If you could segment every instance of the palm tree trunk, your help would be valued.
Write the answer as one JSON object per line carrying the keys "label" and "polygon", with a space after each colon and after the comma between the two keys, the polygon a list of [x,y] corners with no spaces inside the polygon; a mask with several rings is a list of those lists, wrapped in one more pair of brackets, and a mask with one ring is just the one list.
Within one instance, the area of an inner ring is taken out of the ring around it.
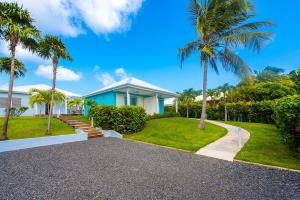
{"label": "palm tree trunk", "polygon": [[189,108],[187,106],[187,118],[189,118]]}
{"label": "palm tree trunk", "polygon": [[7,134],[8,124],[10,112],[12,104],[12,95],[14,80],[14,76],[15,58],[16,48],[16,44],[12,44],[11,54],[11,58],[10,75],[9,88],[8,93],[7,108],[6,106],[7,111],[5,114],[4,122],[3,127],[2,134],[0,140],[6,140],[8,139]]}
{"label": "palm tree trunk", "polygon": [[207,85],[207,73],[208,61],[206,61],[208,60],[204,61],[204,67],[203,84],[203,94],[202,109],[201,118],[199,123],[199,127],[200,129],[204,129],[205,128],[204,121],[205,123],[206,113],[206,97],[207,93],[206,95]]}
{"label": "palm tree trunk", "polygon": [[225,115],[225,122],[229,121],[228,120],[227,108],[226,101],[226,91],[224,94],[224,101]]}
{"label": "palm tree trunk", "polygon": [[58,63],[56,58],[53,58],[53,72],[52,89],[52,93],[50,105],[50,108],[48,112],[48,121],[47,134],[51,134],[51,119],[53,112],[54,96],[55,95],[56,81],[57,65]]}

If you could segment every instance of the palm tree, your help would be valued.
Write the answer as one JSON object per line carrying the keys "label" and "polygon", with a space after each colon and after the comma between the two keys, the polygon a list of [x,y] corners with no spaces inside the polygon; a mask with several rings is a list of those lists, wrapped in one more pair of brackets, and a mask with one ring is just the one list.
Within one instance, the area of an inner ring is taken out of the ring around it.
{"label": "palm tree", "polygon": [[196,96],[201,95],[202,90],[195,90],[192,88],[188,88],[190,89],[183,90],[182,94],[181,92],[178,99],[180,104],[181,104],[186,107],[187,111],[186,109],[187,118],[189,118],[189,110],[195,103]]}
{"label": "palm tree", "polygon": [[[15,59],[14,76],[14,78],[18,78],[24,76],[25,76],[26,71],[27,71],[23,63],[16,59]],[[0,58],[0,73],[4,72],[8,74],[10,73],[11,61],[11,59],[7,57],[2,57],[4,58]]]}
{"label": "palm tree", "polygon": [[[30,92],[31,96],[29,99],[29,105],[34,108],[34,104],[37,104],[41,106],[44,103],[47,107],[47,108],[50,113],[50,105],[52,101],[52,106],[60,103],[64,102],[64,101],[66,97],[63,93],[56,91],[55,90],[54,95],[53,94],[52,91],[53,90],[48,90],[32,89]],[[55,98],[52,98],[52,94],[54,97]],[[41,108],[40,110],[40,115],[41,113]]]}
{"label": "palm tree", "polygon": [[208,98],[209,96],[211,99],[212,104],[210,105],[213,106],[214,105],[214,101],[216,96],[216,90],[214,89],[208,89],[206,93]]}
{"label": "palm tree", "polygon": [[228,114],[227,107],[226,102],[227,104],[227,94],[230,90],[234,88],[234,87],[229,84],[230,83],[226,83],[223,85],[218,87],[219,90],[223,93],[224,97],[223,96],[224,100],[224,111],[225,115],[224,119],[226,123],[228,119]]}
{"label": "palm tree", "polygon": [[9,112],[11,108],[12,95],[14,80],[16,49],[17,45],[22,45],[22,47],[28,49],[32,51],[36,48],[37,43],[36,43],[35,39],[39,37],[39,31],[33,25],[33,19],[28,11],[21,6],[16,3],[12,3],[0,2],[0,37],[7,41],[9,45],[10,55],[11,55],[10,60],[10,77],[8,93],[7,108],[8,112],[6,112],[3,125],[3,129],[2,133],[1,140],[7,140],[7,132],[9,117]]}
{"label": "palm tree", "polygon": [[95,101],[91,99],[84,99],[84,104],[83,102],[84,110],[86,109],[90,109],[89,110],[88,116],[90,120],[90,112],[91,108],[95,107],[97,105],[96,101]]}
{"label": "palm tree", "polygon": [[274,24],[270,21],[253,22],[246,22],[251,18],[255,16],[254,7],[249,0],[204,0],[202,5],[196,0],[190,0],[190,4],[189,9],[193,25],[194,25],[199,38],[187,44],[182,48],[179,49],[178,52],[181,64],[193,53],[197,51],[200,53],[200,62],[203,67],[203,98],[201,119],[199,123],[199,128],[204,128],[204,122],[206,115],[206,100],[207,76],[208,64],[215,71],[218,73],[217,60],[219,60],[226,71],[231,71],[241,77],[250,76],[250,71],[248,65],[231,49],[233,48],[240,47],[249,48],[258,52],[262,48],[266,41],[270,40],[273,34],[269,32],[258,31],[262,27],[268,26]]}
{"label": "palm tree", "polygon": [[75,106],[77,110],[78,109],[80,112],[80,114],[82,114],[83,100],[82,98],[75,98],[71,100],[68,102],[68,107],[71,108]]}
{"label": "palm tree", "polygon": [[45,38],[40,41],[39,45],[38,54],[42,57],[46,59],[52,59],[53,69],[52,92],[52,100],[50,103],[50,109],[48,115],[48,125],[46,134],[51,134],[51,128],[50,130],[51,124],[51,120],[53,105],[54,94],[56,86],[56,80],[57,70],[59,59],[72,60],[72,59],[69,54],[65,45],[61,39],[56,36],[48,35],[46,35]]}

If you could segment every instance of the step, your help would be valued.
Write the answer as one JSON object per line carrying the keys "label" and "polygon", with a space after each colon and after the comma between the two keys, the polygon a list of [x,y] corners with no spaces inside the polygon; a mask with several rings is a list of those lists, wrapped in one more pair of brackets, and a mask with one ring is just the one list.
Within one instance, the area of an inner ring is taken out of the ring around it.
{"label": "step", "polygon": [[88,135],[89,140],[90,139],[94,138],[101,137],[104,135],[102,134],[90,134],[92,135]]}

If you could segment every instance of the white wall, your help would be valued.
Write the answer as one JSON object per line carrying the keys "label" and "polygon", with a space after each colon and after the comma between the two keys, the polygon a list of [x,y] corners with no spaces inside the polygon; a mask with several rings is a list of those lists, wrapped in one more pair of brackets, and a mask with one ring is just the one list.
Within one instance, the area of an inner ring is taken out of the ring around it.
{"label": "white wall", "polygon": [[116,106],[121,106],[125,105],[125,100],[124,99],[125,95],[123,94],[116,94]]}
{"label": "white wall", "polygon": [[[21,106],[29,107],[28,108],[28,110],[21,116],[28,116],[39,115],[41,110],[41,114],[45,114],[45,104],[39,105],[34,105],[34,108],[30,107],[29,102],[28,104],[30,95],[26,94],[13,94],[12,97],[15,98],[21,98]],[[53,109],[53,114],[59,114],[59,110],[60,110],[60,114],[67,114],[67,112],[65,108],[65,103],[58,105],[56,105]],[[0,116],[4,116],[5,114],[5,108],[0,108]],[[7,98],[7,93],[0,93],[0,97],[4,97]]]}
{"label": "white wall", "polygon": [[137,99],[137,106],[145,107],[144,106],[144,97],[138,96]]}
{"label": "white wall", "polygon": [[157,113],[157,109],[158,107],[156,98],[155,96],[153,97],[148,97],[146,98],[145,96],[144,101],[144,107],[146,111],[147,114],[151,115],[155,113]]}
{"label": "white wall", "polygon": [[[21,98],[21,106],[25,106],[29,108],[23,115],[24,116],[30,116],[34,115],[34,108],[31,108],[28,103],[29,97],[29,95],[27,94],[13,94],[12,97],[15,98]],[[5,114],[5,108],[0,108],[0,116],[4,116]],[[4,97],[7,98],[7,93],[0,93],[0,97]]]}

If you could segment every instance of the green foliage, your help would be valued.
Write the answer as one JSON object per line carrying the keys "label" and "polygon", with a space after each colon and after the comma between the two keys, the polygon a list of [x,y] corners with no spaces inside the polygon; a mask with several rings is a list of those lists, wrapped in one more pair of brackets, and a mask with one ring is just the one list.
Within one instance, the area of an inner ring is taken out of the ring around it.
{"label": "green foliage", "polygon": [[[25,76],[26,71],[27,71],[22,62],[16,59],[15,62],[14,73],[14,77],[17,78],[24,76]],[[8,74],[10,74],[11,64],[11,59],[7,57],[2,57],[4,58],[0,58],[0,73],[4,72]]]}
{"label": "green foliage", "polygon": [[274,118],[278,127],[279,127],[283,134],[286,141],[294,147],[298,148],[299,153],[300,151],[300,96],[295,95],[297,96],[291,96],[280,99],[276,101],[275,102],[273,106],[274,114]]}
{"label": "green foliage", "polygon": [[95,125],[96,126],[101,127],[104,129],[114,129],[114,130],[123,134],[129,134],[137,132],[142,130],[145,125],[147,118],[146,112],[145,111],[142,107],[134,106],[125,106],[117,107],[106,105],[98,105],[96,106],[91,108],[90,111],[90,117],[93,117]]}
{"label": "green foliage", "polygon": [[107,130],[113,129],[114,121],[114,117],[115,112],[114,112],[117,108],[113,106],[107,105],[96,105],[89,110],[89,117],[93,117],[94,123],[96,127],[102,127],[102,129],[109,129]]}
{"label": "green foliage", "polygon": [[144,128],[147,118],[146,112],[145,111],[142,107],[136,106],[120,106],[122,107],[117,107],[114,111],[113,126],[114,130],[123,134],[131,134],[140,131]]}
{"label": "green foliage", "polygon": [[273,101],[266,101],[256,102],[250,101],[252,102],[245,102],[229,103],[227,104],[228,114],[229,119],[235,121],[253,122],[264,123],[273,123],[272,114],[273,114],[272,107]]}
{"label": "green foliage", "polygon": [[9,116],[13,119],[13,118],[18,117],[20,116],[28,110],[28,107],[20,106],[22,107],[12,107],[10,110]]}
{"label": "green foliage", "polygon": [[148,118],[148,120],[155,119],[165,118],[176,117],[180,117],[180,113],[176,113],[175,111],[166,111],[162,114],[156,114],[150,115],[146,118]]}

